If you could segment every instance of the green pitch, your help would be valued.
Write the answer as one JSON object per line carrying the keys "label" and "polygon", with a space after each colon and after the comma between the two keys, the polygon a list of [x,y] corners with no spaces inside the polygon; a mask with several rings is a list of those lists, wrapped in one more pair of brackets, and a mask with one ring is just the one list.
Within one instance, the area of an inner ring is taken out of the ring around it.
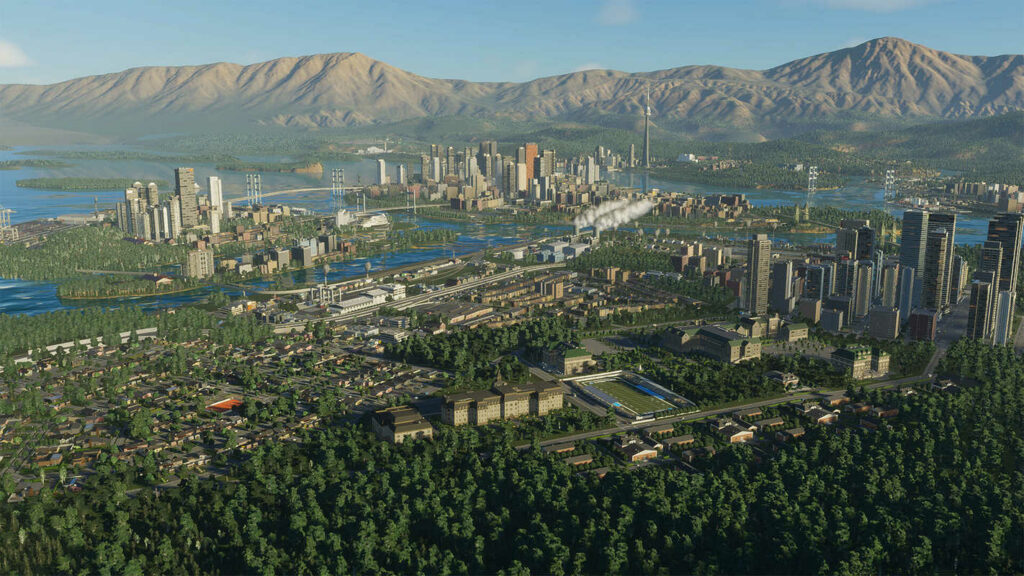
{"label": "green pitch", "polygon": [[590,384],[595,388],[617,399],[622,406],[637,414],[643,414],[665,410],[673,408],[672,404],[649,395],[625,383],[618,381],[608,381]]}

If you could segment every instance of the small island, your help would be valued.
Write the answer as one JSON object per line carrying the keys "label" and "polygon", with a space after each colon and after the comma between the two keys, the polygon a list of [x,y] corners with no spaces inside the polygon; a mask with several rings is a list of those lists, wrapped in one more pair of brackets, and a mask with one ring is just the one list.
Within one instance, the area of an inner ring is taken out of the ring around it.
{"label": "small island", "polygon": [[73,177],[60,177],[56,178],[33,178],[17,180],[16,185],[21,188],[26,188],[46,190],[81,191],[116,190],[130,188],[135,181],[155,182],[161,189],[170,186],[166,180],[145,178],[141,179],[119,178]]}
{"label": "small island", "polygon": [[324,172],[323,165],[319,162],[249,162],[238,160],[234,160],[216,164],[216,170],[245,172],[278,173],[321,174]]}

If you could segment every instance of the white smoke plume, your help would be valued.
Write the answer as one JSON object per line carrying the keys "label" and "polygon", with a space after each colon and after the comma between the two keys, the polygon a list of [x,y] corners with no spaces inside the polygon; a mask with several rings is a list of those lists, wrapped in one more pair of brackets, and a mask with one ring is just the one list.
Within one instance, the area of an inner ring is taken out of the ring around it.
{"label": "white smoke plume", "polygon": [[596,232],[612,228],[617,228],[642,216],[654,208],[654,203],[646,199],[635,201],[627,199],[620,199],[611,201],[606,201],[576,217],[574,223],[577,230],[592,226]]}

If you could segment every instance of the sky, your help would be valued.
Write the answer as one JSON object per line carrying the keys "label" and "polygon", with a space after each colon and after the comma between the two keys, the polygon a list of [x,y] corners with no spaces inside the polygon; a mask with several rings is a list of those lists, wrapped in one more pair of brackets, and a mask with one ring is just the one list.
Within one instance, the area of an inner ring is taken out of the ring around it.
{"label": "sky", "polygon": [[961,54],[990,55],[1024,52],[1018,31],[1024,26],[1024,1],[1015,0],[360,0],[0,0],[0,83],[47,83],[141,66],[201,64],[224,61],[246,64],[281,57],[333,52],[357,52],[424,76],[485,81],[520,81],[595,67],[637,72],[695,64],[711,64],[760,70],[803,57],[847,47],[881,36],[897,36],[929,47]]}

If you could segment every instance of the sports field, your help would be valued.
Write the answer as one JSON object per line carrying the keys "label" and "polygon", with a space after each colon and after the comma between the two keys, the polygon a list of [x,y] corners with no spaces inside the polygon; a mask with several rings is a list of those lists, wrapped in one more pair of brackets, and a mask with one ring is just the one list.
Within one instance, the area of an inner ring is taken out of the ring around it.
{"label": "sports field", "polygon": [[615,399],[625,408],[639,415],[656,412],[673,408],[673,405],[666,401],[647,394],[632,386],[617,380],[610,380],[601,382],[596,382],[588,385]]}

